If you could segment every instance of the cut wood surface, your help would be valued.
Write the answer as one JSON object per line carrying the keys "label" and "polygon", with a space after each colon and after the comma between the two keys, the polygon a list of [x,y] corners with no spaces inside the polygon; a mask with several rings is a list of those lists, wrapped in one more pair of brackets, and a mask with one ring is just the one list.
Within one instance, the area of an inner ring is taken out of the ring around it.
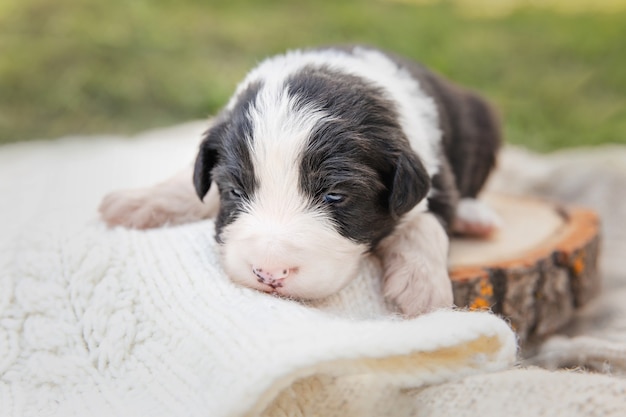
{"label": "cut wood surface", "polygon": [[543,337],[552,333],[564,325],[572,318],[574,311],[596,295],[599,289],[600,278],[597,266],[599,251],[599,219],[594,211],[577,207],[564,207],[557,204],[534,199],[496,195],[485,195],[484,200],[502,216],[503,224],[501,230],[488,239],[458,237],[452,238],[449,269],[453,284],[455,305],[477,310],[489,309],[507,318],[518,334],[522,342]]}

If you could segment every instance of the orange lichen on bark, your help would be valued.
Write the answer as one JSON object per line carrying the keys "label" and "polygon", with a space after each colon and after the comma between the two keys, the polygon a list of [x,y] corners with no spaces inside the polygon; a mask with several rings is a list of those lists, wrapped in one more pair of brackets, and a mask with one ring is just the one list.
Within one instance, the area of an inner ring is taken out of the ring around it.
{"label": "orange lichen on bark", "polygon": [[469,305],[470,310],[487,310],[491,307],[489,303],[485,298],[481,297],[476,297],[473,302]]}
{"label": "orange lichen on bark", "polygon": [[575,275],[579,275],[584,271],[585,267],[585,260],[584,253],[580,252],[576,257],[572,263],[571,269]]}
{"label": "orange lichen on bark", "polygon": [[490,282],[486,279],[480,279],[479,297],[478,295],[469,306],[471,310],[486,310],[490,308],[491,304],[489,301],[493,295],[493,287]]}
{"label": "orange lichen on bark", "polygon": [[489,281],[484,279],[482,279],[480,283],[480,293],[482,296],[486,296],[490,297],[493,296],[493,287]]}

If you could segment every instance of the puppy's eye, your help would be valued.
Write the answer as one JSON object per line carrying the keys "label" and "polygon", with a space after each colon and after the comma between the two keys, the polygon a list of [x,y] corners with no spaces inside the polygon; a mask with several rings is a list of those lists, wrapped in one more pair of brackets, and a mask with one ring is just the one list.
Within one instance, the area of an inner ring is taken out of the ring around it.
{"label": "puppy's eye", "polygon": [[243,196],[243,192],[240,190],[235,188],[231,188],[230,190],[229,188],[229,194],[232,198],[237,199],[241,199]]}
{"label": "puppy's eye", "polygon": [[331,205],[340,203],[344,201],[345,200],[345,196],[341,194],[333,193],[328,193],[323,196],[323,199],[324,203],[329,204]]}

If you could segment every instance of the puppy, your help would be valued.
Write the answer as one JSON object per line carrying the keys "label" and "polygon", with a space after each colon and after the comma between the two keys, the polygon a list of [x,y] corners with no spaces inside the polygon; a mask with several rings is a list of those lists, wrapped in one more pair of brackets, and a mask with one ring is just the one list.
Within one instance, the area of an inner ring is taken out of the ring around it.
{"label": "puppy", "polygon": [[498,226],[497,216],[475,199],[494,165],[500,141],[499,125],[487,103],[478,96],[446,81],[417,64],[377,49],[355,46],[296,51],[265,60],[248,74],[203,137],[194,167],[165,182],[147,189],[114,192],[103,199],[100,211],[107,224],[138,228],[149,228],[215,217],[215,237],[220,246],[223,269],[234,282],[263,291],[300,299],[322,298],[341,290],[357,273],[362,258],[371,254],[379,257],[384,269],[384,292],[408,317],[452,304],[452,290],[447,271],[448,233],[455,232],[486,236]]}

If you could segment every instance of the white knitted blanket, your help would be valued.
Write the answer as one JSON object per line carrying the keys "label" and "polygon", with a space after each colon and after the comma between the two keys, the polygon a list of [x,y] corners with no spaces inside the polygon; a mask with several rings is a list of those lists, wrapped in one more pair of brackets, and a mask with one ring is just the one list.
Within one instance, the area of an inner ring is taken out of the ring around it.
{"label": "white knitted blanket", "polygon": [[309,306],[232,285],[218,265],[211,221],[149,231],[109,230],[97,219],[96,208],[101,197],[112,189],[146,185],[162,180],[192,160],[204,123],[195,123],[148,133],[132,140],[113,137],[79,138],[11,145],[0,148],[0,398],[0,416],[348,416],[414,415],[415,389],[510,367],[515,358],[516,342],[506,323],[491,314],[443,310],[408,322],[393,317],[380,295],[379,266],[373,261],[365,262],[360,277],[337,296]]}

